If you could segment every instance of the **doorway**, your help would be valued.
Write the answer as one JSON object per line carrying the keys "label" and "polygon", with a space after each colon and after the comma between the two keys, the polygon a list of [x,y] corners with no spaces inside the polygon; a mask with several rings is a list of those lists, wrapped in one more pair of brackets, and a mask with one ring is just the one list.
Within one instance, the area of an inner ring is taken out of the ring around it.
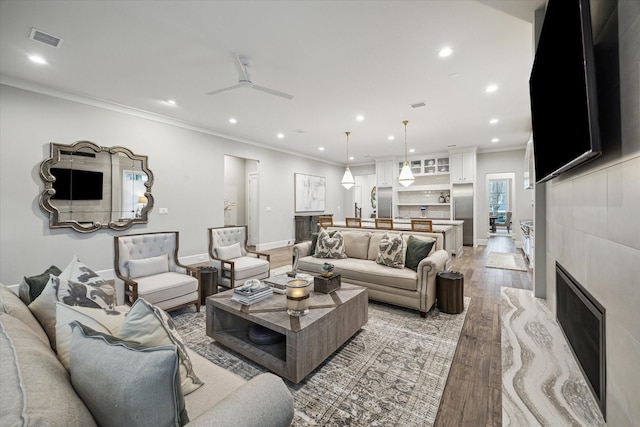
{"label": "doorway", "polygon": [[508,236],[513,237],[513,223],[516,216],[515,209],[516,205],[515,178],[515,173],[494,173],[492,174],[487,174],[486,191],[487,197],[485,210],[488,214],[487,233],[487,237],[498,236]]}
{"label": "doorway", "polygon": [[247,239],[249,245],[257,245],[259,238],[259,206],[258,202],[259,174],[258,166],[259,162],[256,160],[226,155],[224,157],[224,226],[243,225],[248,225],[248,234]]}

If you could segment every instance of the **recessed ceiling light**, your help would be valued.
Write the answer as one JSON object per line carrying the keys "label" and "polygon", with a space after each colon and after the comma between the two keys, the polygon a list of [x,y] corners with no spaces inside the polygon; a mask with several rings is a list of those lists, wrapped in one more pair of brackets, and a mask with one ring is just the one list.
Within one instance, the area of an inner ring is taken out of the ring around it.
{"label": "recessed ceiling light", "polygon": [[494,118],[490,120],[489,123],[492,124],[496,124],[500,121],[496,118]]}
{"label": "recessed ceiling light", "polygon": [[38,55],[29,55],[29,59],[33,62],[39,64],[47,64],[47,61],[42,57]]}
{"label": "recessed ceiling light", "polygon": [[175,105],[177,104],[175,100],[170,99],[166,101],[167,103],[171,105]]}
{"label": "recessed ceiling light", "polygon": [[234,118],[230,118],[228,121],[230,122],[228,123],[236,124],[237,122],[238,121]]}
{"label": "recessed ceiling light", "polygon": [[412,149],[407,150],[411,153],[414,153],[415,151],[416,150],[412,148]]}
{"label": "recessed ceiling light", "polygon": [[326,149],[323,147],[319,147],[319,149],[318,147],[319,151],[323,151]]}
{"label": "recessed ceiling light", "polygon": [[356,120],[360,122],[364,121],[364,116],[360,114],[361,115],[357,115],[356,118]]}
{"label": "recessed ceiling light", "polygon": [[413,108],[418,108],[426,106],[426,102],[424,101],[423,101],[409,105]]}
{"label": "recessed ceiling light", "polygon": [[491,84],[486,87],[485,92],[489,93],[493,93],[493,92],[497,91],[498,87],[498,86],[494,84]]}
{"label": "recessed ceiling light", "polygon": [[282,133],[278,133],[277,136],[278,139],[282,139],[284,138],[284,134]]}
{"label": "recessed ceiling light", "polygon": [[452,50],[450,47],[445,47],[440,50],[438,55],[441,57],[447,57],[451,55],[453,51]]}
{"label": "recessed ceiling light", "polygon": [[355,157],[351,156],[350,155],[349,160],[354,160],[354,158]]}
{"label": "recessed ceiling light", "polygon": [[388,140],[392,141],[393,140],[395,139],[395,136],[391,135],[389,137],[388,135]]}
{"label": "recessed ceiling light", "polygon": [[459,77],[462,74],[458,73],[452,73],[447,76],[451,78]]}
{"label": "recessed ceiling light", "polygon": [[458,145],[454,144],[450,144],[452,145],[448,145],[448,148],[456,147]]}
{"label": "recessed ceiling light", "polygon": [[500,139],[498,138],[494,138],[490,141],[493,143],[496,143],[500,141]]}

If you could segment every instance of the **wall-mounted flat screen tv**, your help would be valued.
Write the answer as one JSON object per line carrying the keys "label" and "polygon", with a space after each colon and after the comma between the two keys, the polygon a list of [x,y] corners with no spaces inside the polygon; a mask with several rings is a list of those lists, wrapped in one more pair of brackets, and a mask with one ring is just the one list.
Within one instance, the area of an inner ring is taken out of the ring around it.
{"label": "wall-mounted flat screen tv", "polygon": [[545,14],[529,83],[532,119],[534,152],[535,174],[537,183],[546,181],[600,155],[601,151],[598,118],[598,106],[596,84],[596,77],[589,0],[549,0]]}
{"label": "wall-mounted flat screen tv", "polygon": [[51,168],[51,173],[56,179],[53,183],[53,188],[55,192],[51,199],[68,200],[101,200],[103,197],[103,173],[94,171],[79,170],[63,168]]}

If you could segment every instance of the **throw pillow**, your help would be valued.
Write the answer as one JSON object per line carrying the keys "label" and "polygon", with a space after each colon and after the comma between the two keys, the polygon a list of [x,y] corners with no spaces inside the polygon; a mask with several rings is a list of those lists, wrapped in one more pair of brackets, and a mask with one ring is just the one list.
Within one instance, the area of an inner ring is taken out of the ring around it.
{"label": "throw pillow", "polygon": [[219,258],[228,260],[237,258],[243,256],[242,251],[242,247],[241,249],[240,243],[235,243],[229,246],[219,247],[215,249]]}
{"label": "throw pillow", "polygon": [[72,332],[70,377],[74,388],[100,426],[113,427],[132,425],[141,426],[181,426],[189,422],[185,406],[184,397],[180,388],[179,369],[179,359],[175,346],[169,345],[146,348],[142,348],[133,343],[116,339],[109,335],[94,331],[90,328],[76,321],[71,324]]}
{"label": "throw pillow", "polygon": [[339,230],[331,237],[327,231],[323,229],[319,233],[316,252],[313,256],[319,258],[328,258],[339,259],[346,258],[345,251],[344,240],[342,234]]}
{"label": "throw pillow", "polygon": [[168,272],[169,270],[168,256],[165,254],[159,256],[142,259],[132,259],[128,261],[129,277],[133,279]]}
{"label": "throw pillow", "polygon": [[172,344],[177,347],[180,358],[180,374],[183,393],[186,395],[199,388],[203,383],[196,375],[185,346],[171,318],[165,312],[142,298],[137,298],[115,336],[128,341],[132,341],[146,347],[166,345]]}
{"label": "throw pillow", "polygon": [[77,256],[74,255],[71,261],[60,274],[59,277],[72,281],[86,285],[98,285],[106,282],[105,280],[84,264],[78,260]]}
{"label": "throw pillow", "polygon": [[69,281],[60,277],[50,275],[50,279],[42,293],[28,307],[38,320],[47,334],[49,338],[51,345],[54,350],[56,341],[55,334],[56,314],[54,302],[59,301],[67,305],[111,309],[113,306],[114,292],[112,286],[105,282],[101,285],[89,286],[80,283]]}
{"label": "throw pillow", "polygon": [[77,321],[91,328],[96,331],[112,335],[116,334],[120,326],[125,321],[125,306],[122,311],[74,306],[69,306],[60,302],[55,302],[56,349],[58,358],[65,368],[69,371],[69,356],[72,338],[72,333],[70,325],[73,321]]}
{"label": "throw pillow", "polygon": [[48,282],[50,274],[57,276],[60,275],[61,271],[56,265],[52,265],[41,274],[23,278],[19,286],[19,295],[25,304],[29,304],[38,297]]}
{"label": "throw pillow", "polygon": [[[309,255],[314,255],[316,251],[317,244],[319,233],[317,232],[313,232],[315,233],[311,233],[311,247]],[[333,237],[337,230],[333,230],[335,231],[329,231],[329,237]]]}
{"label": "throw pillow", "polygon": [[420,239],[411,235],[408,237],[405,263],[405,267],[409,268],[417,272],[417,267],[421,260],[427,257],[435,243],[435,239],[431,238]]}
{"label": "throw pillow", "polygon": [[386,232],[380,240],[378,255],[375,261],[379,264],[395,268],[404,268],[405,261],[406,247],[402,234],[392,237]]}

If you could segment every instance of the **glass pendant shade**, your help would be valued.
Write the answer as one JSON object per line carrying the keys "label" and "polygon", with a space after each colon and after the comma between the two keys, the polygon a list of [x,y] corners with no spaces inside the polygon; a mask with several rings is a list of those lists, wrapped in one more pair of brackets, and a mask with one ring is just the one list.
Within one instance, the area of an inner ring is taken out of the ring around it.
{"label": "glass pendant shade", "polygon": [[346,189],[350,189],[355,183],[354,177],[353,176],[349,168],[347,167],[344,174],[341,182],[342,186]]}
{"label": "glass pendant shade", "polygon": [[414,181],[414,177],[409,166],[407,162],[405,162],[402,168],[398,179],[399,183],[405,187],[407,187],[413,183]]}
{"label": "glass pendant shade", "polygon": [[349,189],[355,185],[355,181],[349,167],[349,148],[348,150],[349,138],[350,132],[348,131],[346,132],[345,132],[347,139],[347,164],[345,172],[342,179],[341,184],[345,189]]}
{"label": "glass pendant shade", "polygon": [[407,128],[408,120],[403,121],[405,129],[405,144],[404,148],[405,148],[404,164],[399,175],[398,181],[402,186],[407,187],[413,183],[415,179],[411,170],[408,163],[407,156]]}

